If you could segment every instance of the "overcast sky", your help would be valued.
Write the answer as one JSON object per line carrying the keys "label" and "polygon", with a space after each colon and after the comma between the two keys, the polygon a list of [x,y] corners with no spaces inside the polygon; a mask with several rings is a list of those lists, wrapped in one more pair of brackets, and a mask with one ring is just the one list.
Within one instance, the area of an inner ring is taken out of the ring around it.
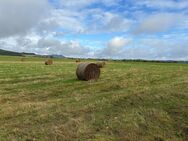
{"label": "overcast sky", "polygon": [[175,60],[188,60],[188,0],[0,0],[0,48],[3,49],[21,52],[31,52],[39,54],[51,54],[64,55],[68,57],[86,57],[124,59],[146,59]]}

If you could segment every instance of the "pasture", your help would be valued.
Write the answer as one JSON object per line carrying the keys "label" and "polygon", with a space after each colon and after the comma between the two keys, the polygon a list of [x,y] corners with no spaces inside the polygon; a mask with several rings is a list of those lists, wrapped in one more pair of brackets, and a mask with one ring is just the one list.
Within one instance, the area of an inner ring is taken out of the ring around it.
{"label": "pasture", "polygon": [[101,69],[101,75],[98,81],[81,81],[76,78],[75,72],[77,65],[73,59],[54,59],[54,64],[48,66],[44,65],[45,58],[36,58],[28,57],[22,63],[19,57],[0,56],[0,141],[27,141],[75,141],[133,141],[188,141],[188,64],[165,63],[133,62],[107,61],[105,67]]}

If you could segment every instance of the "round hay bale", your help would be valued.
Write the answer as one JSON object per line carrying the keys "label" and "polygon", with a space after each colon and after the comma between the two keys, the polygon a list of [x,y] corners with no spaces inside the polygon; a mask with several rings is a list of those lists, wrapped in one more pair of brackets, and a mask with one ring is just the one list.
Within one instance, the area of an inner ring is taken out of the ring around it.
{"label": "round hay bale", "polygon": [[103,68],[105,66],[106,62],[104,61],[99,61],[101,62],[96,62],[96,64],[99,68]]}
{"label": "round hay bale", "polygon": [[77,78],[80,80],[87,80],[85,81],[92,80],[97,80],[99,78],[100,74],[100,70],[96,64],[94,63],[82,63],[78,64],[76,72]]}
{"label": "round hay bale", "polygon": [[53,64],[53,60],[51,59],[45,61],[45,65],[52,65]]}
{"label": "round hay bale", "polygon": [[76,63],[78,63],[82,61],[80,59],[76,59]]}
{"label": "round hay bale", "polygon": [[24,62],[25,60],[25,58],[21,58],[21,62]]}

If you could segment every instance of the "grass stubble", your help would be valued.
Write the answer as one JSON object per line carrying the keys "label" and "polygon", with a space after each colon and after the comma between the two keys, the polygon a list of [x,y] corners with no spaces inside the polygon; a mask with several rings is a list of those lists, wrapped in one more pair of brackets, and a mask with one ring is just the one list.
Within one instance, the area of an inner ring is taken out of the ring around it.
{"label": "grass stubble", "polygon": [[75,60],[67,59],[61,59],[55,60],[53,66],[45,66],[42,59],[31,58],[25,59],[27,61],[21,62],[19,57],[12,58],[0,57],[0,141],[13,140],[47,140],[45,141],[57,140],[74,141],[72,140],[107,141],[184,141],[188,141],[188,65],[184,64],[166,63],[118,62],[109,61],[105,67],[101,70],[101,75],[99,80],[90,82],[82,81],[77,80],[75,73],[76,67]]}

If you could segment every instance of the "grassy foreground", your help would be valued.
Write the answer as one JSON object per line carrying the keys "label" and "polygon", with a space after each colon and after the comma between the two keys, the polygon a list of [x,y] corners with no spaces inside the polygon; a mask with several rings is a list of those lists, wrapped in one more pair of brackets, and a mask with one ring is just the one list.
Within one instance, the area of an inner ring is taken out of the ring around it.
{"label": "grassy foreground", "polygon": [[66,60],[60,59],[55,60],[55,64],[51,66],[44,66],[44,59],[36,58],[28,58],[22,63],[19,57],[0,57],[0,141],[20,141],[24,140],[31,141],[37,140],[38,141],[86,141],[84,140],[93,141],[188,141],[188,65],[184,64],[163,63],[107,62],[107,66],[100,71],[102,71],[100,79],[95,82],[78,81],[75,75],[76,65],[75,61],[67,59]]}

